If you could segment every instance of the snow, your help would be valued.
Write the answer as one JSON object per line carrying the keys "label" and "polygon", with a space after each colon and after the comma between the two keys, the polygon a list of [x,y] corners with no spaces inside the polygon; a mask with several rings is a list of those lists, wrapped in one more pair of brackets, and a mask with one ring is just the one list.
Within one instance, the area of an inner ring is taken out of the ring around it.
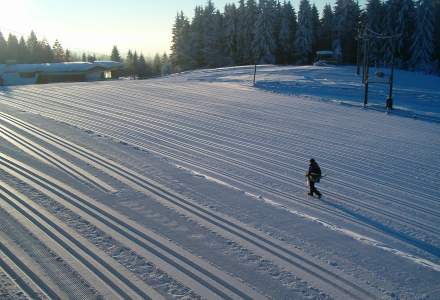
{"label": "snow", "polygon": [[[2,183],[0,213],[26,226],[20,234],[5,230],[5,217],[0,220],[2,231],[10,247],[32,257],[31,246],[51,248],[51,256],[60,260],[30,263],[32,270],[57,268],[65,263],[63,278],[75,277],[84,295],[122,295],[101,278],[115,279],[115,285],[130,295],[140,295],[124,278],[135,280],[144,293],[170,299],[220,298],[325,299],[379,299],[437,299],[440,282],[439,190],[440,176],[439,77],[396,71],[395,110],[385,114],[383,86],[372,86],[368,108],[362,108],[362,86],[353,66],[329,66],[279,67],[267,65],[258,67],[256,87],[251,86],[253,66],[186,72],[152,80],[54,84],[3,88],[0,92],[0,176]],[[23,219],[13,205],[21,200],[9,193],[15,190],[34,207],[40,207],[39,214],[55,223],[90,248],[87,253],[101,257],[119,273],[119,279],[112,278],[104,265],[77,250],[75,256],[94,263],[105,275],[100,277],[85,265],[72,261],[65,249],[49,236],[34,234],[45,229]],[[324,196],[321,200],[307,196],[304,175],[309,157],[315,157],[326,175],[318,186]],[[11,296],[24,288],[18,283],[11,289],[11,275],[0,268],[0,291]],[[60,293],[68,293],[65,283],[46,276],[42,281]],[[171,261],[152,251],[155,246]],[[28,236],[26,247],[19,247],[26,239],[18,236]]]}

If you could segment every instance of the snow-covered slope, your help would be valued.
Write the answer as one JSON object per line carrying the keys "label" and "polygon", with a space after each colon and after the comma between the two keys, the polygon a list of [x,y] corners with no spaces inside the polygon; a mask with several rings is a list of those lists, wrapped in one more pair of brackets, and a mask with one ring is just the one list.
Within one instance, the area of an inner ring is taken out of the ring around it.
{"label": "snow-covered slope", "polygon": [[[400,111],[388,115],[377,109],[362,109],[355,96],[362,93],[360,85],[348,80],[354,70],[349,67],[283,67],[263,66],[259,68],[257,88],[250,85],[252,67],[246,67],[188,72],[157,80],[77,83],[17,87],[0,90],[0,123],[1,153],[0,157],[2,233],[0,276],[6,278],[25,278],[9,289],[11,279],[0,286],[11,295],[19,288],[25,294],[45,296],[70,294],[76,297],[136,298],[277,299],[316,299],[437,298],[440,292],[440,191],[440,127],[438,123],[402,117],[401,110],[436,120],[439,100],[434,77],[426,76],[424,80],[401,79],[408,74],[399,72],[396,87],[396,104]],[[308,197],[304,174],[310,157],[316,158],[326,176],[318,187],[324,195],[321,200]],[[39,248],[53,251],[45,257],[32,254]],[[409,100],[416,94],[430,105]],[[63,275],[61,282],[52,276],[55,269]],[[22,251],[19,257],[12,255],[7,249]],[[66,285],[68,281],[79,282],[73,288]],[[44,274],[40,283],[35,274]],[[357,105],[337,105],[341,102]]]}

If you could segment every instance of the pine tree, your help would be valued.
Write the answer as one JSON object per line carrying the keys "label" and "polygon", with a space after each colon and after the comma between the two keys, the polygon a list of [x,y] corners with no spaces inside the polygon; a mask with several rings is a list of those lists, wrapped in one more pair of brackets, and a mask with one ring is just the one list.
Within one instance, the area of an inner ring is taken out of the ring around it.
{"label": "pine tree", "polygon": [[133,61],[133,54],[131,50],[128,50],[128,52],[125,61],[125,75],[130,77],[133,78],[135,73]]}
{"label": "pine tree", "polygon": [[190,69],[193,65],[191,57],[191,38],[190,23],[184,15],[182,11],[176,16],[174,25],[172,31],[171,61],[172,65],[174,71],[179,72],[185,70]]}
{"label": "pine tree", "polygon": [[72,56],[70,50],[66,49],[65,52],[64,58],[65,56],[65,62],[71,62],[72,60]]}
{"label": "pine tree", "polygon": [[139,78],[142,79],[149,77],[152,74],[149,74],[147,64],[143,54],[141,53],[138,61],[136,73],[137,73]]}
{"label": "pine tree", "polygon": [[356,60],[356,51],[357,43],[356,39],[360,18],[360,10],[358,4],[352,0],[336,0],[334,15],[335,22],[334,23],[334,37],[333,48],[340,62],[353,64]]}
{"label": "pine tree", "polygon": [[81,61],[83,62],[87,62],[87,58],[85,53],[82,53]]}
{"label": "pine tree", "polygon": [[137,79],[138,75],[139,65],[139,58],[136,50],[133,54],[132,59],[131,66],[133,77],[133,79]]}
{"label": "pine tree", "polygon": [[41,44],[40,44],[34,31],[31,31],[31,32],[26,42],[27,47],[29,54],[28,62],[31,63],[38,63],[42,62],[41,52]]}
{"label": "pine tree", "polygon": [[165,53],[164,53],[161,58],[161,73],[163,76],[171,74],[172,68],[170,60],[167,54]]}
{"label": "pine tree", "polygon": [[298,28],[296,38],[296,43],[298,58],[299,63],[309,63],[311,62],[313,46],[314,32],[313,34],[312,12],[310,4],[308,0],[301,0],[299,9],[298,14]]}
{"label": "pine tree", "polygon": [[[413,43],[413,39],[416,23],[416,15],[413,0],[389,0],[386,4],[386,16],[387,14],[386,32],[390,35],[401,35],[395,39],[395,58],[397,67],[408,69],[409,67],[411,56],[411,47]],[[388,50],[392,50],[392,46],[388,45]]]}
{"label": "pine tree", "polygon": [[314,59],[316,51],[319,50],[319,41],[321,34],[321,26],[318,9],[317,8],[315,4],[313,4],[312,7],[311,11],[312,23],[312,31],[313,35],[312,48],[312,59]]}
{"label": "pine tree", "polygon": [[19,59],[18,55],[19,49],[19,44],[16,36],[12,34],[9,34],[7,44],[7,60],[13,61],[17,63],[19,63]]}
{"label": "pine tree", "polygon": [[434,39],[435,45],[434,58],[437,62],[437,70],[440,76],[440,0],[436,0],[434,1],[435,9],[435,20],[434,29],[435,27]]}
{"label": "pine tree", "polygon": [[203,30],[203,38],[202,36],[203,44],[202,53],[204,62],[203,66],[212,67],[217,67],[223,65],[225,61],[224,52],[224,29],[222,25],[222,16],[218,10],[216,10],[213,1],[209,0],[203,10],[202,18]]}
{"label": "pine tree", "polygon": [[58,40],[55,40],[54,44],[52,48],[53,52],[54,62],[59,63],[64,62],[65,60],[65,53],[63,48]]}
{"label": "pine tree", "polygon": [[0,64],[4,64],[6,62],[7,52],[7,43],[2,33],[0,31]]}
{"label": "pine tree", "polygon": [[297,24],[296,23],[296,15],[294,10],[289,0],[288,3],[284,2],[281,8],[280,24],[280,28],[278,36],[279,57],[278,62],[282,64],[290,64],[294,62],[295,54],[295,37]]}
{"label": "pine tree", "polygon": [[204,16],[204,12],[203,7],[196,6],[193,19],[191,24],[190,43],[191,46],[190,51],[190,56],[193,63],[193,68],[201,67],[206,65],[204,54],[204,48],[205,50],[204,42],[205,44],[204,37],[204,22],[203,20]]}
{"label": "pine tree", "polygon": [[334,15],[331,7],[330,4],[326,4],[324,7],[323,11],[323,15],[321,21],[321,32],[319,42],[319,49],[322,50],[331,50],[332,48],[332,43],[334,39],[333,35]]}
{"label": "pine tree", "polygon": [[416,30],[414,36],[414,42],[412,48],[412,56],[411,60],[415,70],[423,71],[429,73],[433,71],[434,38],[434,19],[433,4],[432,0],[419,0],[417,3],[417,17]]}
{"label": "pine tree", "polygon": [[25,63],[29,63],[29,51],[28,51],[26,43],[23,37],[21,37],[19,42],[18,49],[18,63],[22,63],[21,64]]}
{"label": "pine tree", "polygon": [[38,49],[38,53],[37,56],[39,60],[39,62],[44,63],[50,63],[54,62],[54,57],[52,49],[46,39],[43,39],[42,41],[38,43],[39,45],[37,49]]}
{"label": "pine tree", "polygon": [[276,42],[275,38],[275,17],[276,19],[275,10],[275,2],[270,0],[261,0],[259,3],[259,11],[256,23],[253,43],[254,55],[256,62],[261,63],[267,63],[271,64],[275,63]]}
{"label": "pine tree", "polygon": [[157,54],[154,56],[152,70],[153,76],[160,76],[162,75],[161,70],[162,72],[162,65],[161,58],[159,54]]}
{"label": "pine tree", "polygon": [[[374,34],[381,35],[385,33],[384,25],[385,16],[383,3],[379,0],[369,0],[367,4],[367,10],[366,14],[367,20],[366,27],[369,34]],[[375,62],[379,64],[383,61],[384,57],[385,50],[384,40],[372,39],[370,42],[370,60]]]}
{"label": "pine tree", "polygon": [[243,20],[243,24],[240,26],[243,26],[242,39],[242,44],[241,48],[243,49],[243,60],[241,64],[246,64],[244,65],[253,64],[256,62],[256,58],[254,56],[255,50],[254,52],[253,46],[255,38],[255,30],[257,19],[259,12],[259,10],[255,0],[247,0],[246,3]]}
{"label": "pine tree", "polygon": [[240,58],[238,51],[237,41],[238,37],[238,28],[237,30],[238,17],[237,19],[238,12],[235,4],[227,4],[224,9],[224,17],[225,39],[225,54],[228,59],[228,64],[236,64],[239,62]]}
{"label": "pine tree", "polygon": [[111,53],[111,58],[110,56],[111,61],[120,62],[122,61],[120,54],[116,45],[114,46],[113,47]]}

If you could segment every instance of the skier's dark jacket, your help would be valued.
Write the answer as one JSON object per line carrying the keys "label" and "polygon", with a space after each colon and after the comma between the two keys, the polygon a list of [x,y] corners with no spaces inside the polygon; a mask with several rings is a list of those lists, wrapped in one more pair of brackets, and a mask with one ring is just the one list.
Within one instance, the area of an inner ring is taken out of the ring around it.
{"label": "skier's dark jacket", "polygon": [[319,182],[319,181],[321,177],[321,170],[318,164],[314,161],[315,160],[311,161],[309,166],[309,170],[307,174],[310,180],[314,182]]}

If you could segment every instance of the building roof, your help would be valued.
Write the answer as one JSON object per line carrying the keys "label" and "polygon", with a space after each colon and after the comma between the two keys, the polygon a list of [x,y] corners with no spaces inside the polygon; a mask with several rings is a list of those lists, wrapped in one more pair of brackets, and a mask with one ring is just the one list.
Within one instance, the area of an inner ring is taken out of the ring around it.
{"label": "building roof", "polygon": [[118,62],[110,61],[96,61],[92,63],[86,62],[78,62],[56,63],[34,64],[0,64],[0,74],[5,73],[16,73],[37,72],[52,73],[75,72],[86,72],[95,69],[99,69],[108,70],[121,68],[122,64]]}

